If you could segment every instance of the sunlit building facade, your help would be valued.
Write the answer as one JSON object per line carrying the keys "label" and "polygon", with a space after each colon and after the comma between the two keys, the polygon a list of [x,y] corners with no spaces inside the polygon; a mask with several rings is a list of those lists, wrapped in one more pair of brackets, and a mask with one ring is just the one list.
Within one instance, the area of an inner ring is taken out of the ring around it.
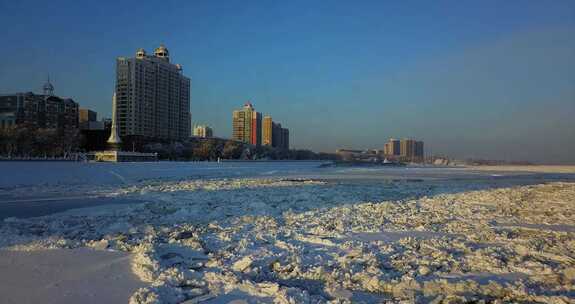
{"label": "sunlit building facade", "polygon": [[213,129],[210,127],[206,125],[196,125],[195,127],[194,125],[193,135],[196,137],[206,138],[210,138],[213,137]]}
{"label": "sunlit building facade", "polygon": [[254,114],[255,110],[253,106],[250,102],[247,102],[242,109],[233,111],[232,120],[232,125],[233,129],[232,134],[232,139],[246,143],[251,144],[252,142],[252,134],[253,136],[252,127],[253,125],[252,121]]}
{"label": "sunlit building facade", "polygon": [[399,156],[401,153],[400,140],[390,138],[387,143],[384,144],[384,154],[387,156]]}
{"label": "sunlit building facade", "polygon": [[424,157],[424,145],[423,141],[417,141],[413,139],[402,139],[400,142],[400,154],[401,158],[407,161],[413,161],[418,162],[423,161]]}
{"label": "sunlit building facade", "polygon": [[139,136],[167,140],[182,140],[190,137],[191,127],[190,96],[190,79],[183,75],[182,67],[178,64],[171,64],[168,49],[162,45],[155,49],[154,55],[147,55],[144,49],[139,49],[134,58],[118,57],[116,63],[116,85],[118,125],[119,132],[121,137],[130,136]]}
{"label": "sunlit building facade", "polygon": [[261,145],[274,147],[284,149],[289,149],[289,130],[286,128],[282,128],[281,124],[274,122],[271,116],[267,115],[262,118],[262,114],[256,111],[251,103],[247,102],[242,109],[233,111],[233,128],[232,139],[258,146]]}
{"label": "sunlit building facade", "polygon": [[272,117],[270,116],[266,116],[263,118],[262,127],[262,145],[268,146],[272,146],[273,140],[272,142],[273,128],[273,124]]}

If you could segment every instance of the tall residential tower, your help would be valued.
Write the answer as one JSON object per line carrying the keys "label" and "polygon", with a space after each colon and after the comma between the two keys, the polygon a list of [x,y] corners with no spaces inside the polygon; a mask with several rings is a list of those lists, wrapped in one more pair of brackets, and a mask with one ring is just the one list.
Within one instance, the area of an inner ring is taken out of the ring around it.
{"label": "tall residential tower", "polygon": [[273,124],[272,117],[267,115],[263,117],[262,130],[262,144],[266,146],[272,146],[273,140]]}
{"label": "tall residential tower", "polygon": [[246,102],[242,109],[233,111],[233,131],[232,138],[235,140],[250,144],[257,145],[261,145],[261,113],[255,111],[254,107],[250,102]]}
{"label": "tall residential tower", "polygon": [[286,128],[282,128],[281,124],[273,121],[271,116],[267,115],[263,118],[262,139],[262,145],[270,146],[286,150],[289,149],[289,130]]}
{"label": "tall residential tower", "polygon": [[423,141],[419,141],[407,138],[400,141],[400,155],[405,161],[420,162],[424,160],[424,145]]}
{"label": "tall residential tower", "polygon": [[399,156],[401,152],[400,140],[390,138],[387,143],[384,144],[384,154],[387,156]]}
{"label": "tall residential tower", "polygon": [[116,92],[117,128],[121,137],[134,136],[156,139],[173,140],[182,140],[190,137],[191,125],[190,100],[190,79],[183,75],[182,66],[170,63],[169,50],[162,45],[155,49],[154,55],[147,55],[144,49],[138,49],[134,58],[118,57],[116,63]]}

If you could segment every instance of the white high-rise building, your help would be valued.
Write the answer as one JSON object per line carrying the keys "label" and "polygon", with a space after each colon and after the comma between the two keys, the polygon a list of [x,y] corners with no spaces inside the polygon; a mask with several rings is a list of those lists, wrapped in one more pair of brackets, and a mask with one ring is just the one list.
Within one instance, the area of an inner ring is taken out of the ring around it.
{"label": "white high-rise building", "polygon": [[134,136],[149,138],[171,140],[182,140],[190,137],[191,125],[190,100],[190,79],[183,75],[182,66],[170,63],[168,48],[162,45],[155,49],[154,55],[147,55],[144,49],[137,50],[135,58],[117,57],[116,78],[116,92],[117,128],[121,137]]}

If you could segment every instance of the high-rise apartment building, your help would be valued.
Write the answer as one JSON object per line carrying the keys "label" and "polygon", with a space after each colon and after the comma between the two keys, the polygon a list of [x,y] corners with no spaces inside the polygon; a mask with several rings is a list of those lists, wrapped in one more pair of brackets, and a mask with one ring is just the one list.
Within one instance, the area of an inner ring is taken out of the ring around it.
{"label": "high-rise apartment building", "polygon": [[285,128],[282,128],[282,141],[280,147],[285,150],[289,150],[290,141],[289,140],[289,129]]}
{"label": "high-rise apartment building", "polygon": [[400,155],[400,140],[395,139],[391,138],[389,142],[390,142],[391,146],[392,154],[395,155]]}
{"label": "high-rise apartment building", "polygon": [[280,126],[282,125],[273,121],[271,116],[267,115],[262,118],[262,113],[256,112],[252,104],[247,102],[241,110],[235,110],[233,113],[233,132],[232,137],[233,139],[254,145],[263,145],[277,147],[283,149],[289,149],[289,130]]}
{"label": "high-rise apartment building", "polygon": [[400,141],[396,139],[390,138],[387,143],[384,144],[384,154],[388,156],[398,156],[401,154]]}
{"label": "high-rise apartment building", "polygon": [[400,142],[400,156],[406,160],[413,161],[422,161],[424,157],[423,141],[418,141],[411,139],[402,139]]}
{"label": "high-rise apartment building", "polygon": [[272,146],[275,147],[279,147],[283,140],[282,135],[283,135],[281,131],[282,128],[280,123],[272,122]]}
{"label": "high-rise apartment building", "polygon": [[414,150],[415,140],[411,139],[402,139],[400,142],[400,155],[403,157],[412,157],[414,154]]}
{"label": "high-rise apartment building", "polygon": [[273,140],[272,142],[273,130],[273,124],[272,117],[270,116],[264,116],[262,126],[262,144],[266,146],[272,146]]}
{"label": "high-rise apartment building", "polygon": [[282,149],[289,149],[289,131],[287,128],[283,128],[281,124],[279,123],[272,122],[272,146],[275,147]]}
{"label": "high-rise apartment building", "polygon": [[250,102],[246,102],[241,110],[233,110],[233,128],[232,139],[239,141],[246,143],[251,143],[252,129],[252,119],[254,110],[253,106]]}
{"label": "high-rise apartment building", "polygon": [[155,49],[154,55],[147,55],[144,49],[139,49],[134,58],[118,57],[116,63],[116,88],[118,129],[121,137],[128,136],[136,136],[148,138],[171,140],[182,140],[190,137],[191,125],[190,100],[190,79],[183,75],[182,65],[170,63],[168,48],[162,45]]}
{"label": "high-rise apartment building", "polygon": [[256,145],[257,146],[261,145],[262,133],[262,114],[256,111],[252,112],[252,121],[251,132],[250,141],[252,145]]}
{"label": "high-rise apartment building", "polygon": [[417,141],[415,142],[414,151],[414,156],[419,160],[423,160],[424,156],[424,142],[422,141]]}
{"label": "high-rise apartment building", "polygon": [[387,141],[384,145],[384,155],[389,156],[393,155],[392,148],[391,149],[391,144],[388,142]]}
{"label": "high-rise apartment building", "polygon": [[211,127],[204,125],[196,125],[195,127],[194,125],[193,135],[197,137],[205,138],[209,138],[213,137],[213,131]]}
{"label": "high-rise apartment building", "polygon": [[244,142],[249,144],[256,145],[261,145],[262,135],[262,117],[261,113],[255,111],[253,105],[248,101],[241,110],[235,110],[233,113],[233,129],[232,138],[235,140]]}

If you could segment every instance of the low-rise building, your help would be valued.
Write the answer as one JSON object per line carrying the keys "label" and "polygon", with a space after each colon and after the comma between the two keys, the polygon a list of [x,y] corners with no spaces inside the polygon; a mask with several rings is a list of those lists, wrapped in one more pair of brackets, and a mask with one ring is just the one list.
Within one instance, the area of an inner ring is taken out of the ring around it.
{"label": "low-rise building", "polygon": [[196,137],[206,138],[210,138],[213,137],[213,132],[212,128],[206,125],[196,125],[194,126],[193,135]]}
{"label": "low-rise building", "polygon": [[79,124],[79,110],[78,103],[69,98],[58,97],[53,94],[53,87],[48,81],[44,86],[44,94],[35,94],[31,92],[0,95],[0,127],[4,128],[19,125],[24,125],[34,128],[45,128],[62,130],[67,129],[78,128]]}
{"label": "low-rise building", "polygon": [[90,122],[97,121],[97,112],[88,109],[82,108],[80,108],[79,111],[79,122],[80,124],[84,122]]}
{"label": "low-rise building", "polygon": [[81,130],[104,130],[105,126],[103,121],[98,121],[97,118],[97,112],[88,109],[80,108],[79,111],[79,126]]}

